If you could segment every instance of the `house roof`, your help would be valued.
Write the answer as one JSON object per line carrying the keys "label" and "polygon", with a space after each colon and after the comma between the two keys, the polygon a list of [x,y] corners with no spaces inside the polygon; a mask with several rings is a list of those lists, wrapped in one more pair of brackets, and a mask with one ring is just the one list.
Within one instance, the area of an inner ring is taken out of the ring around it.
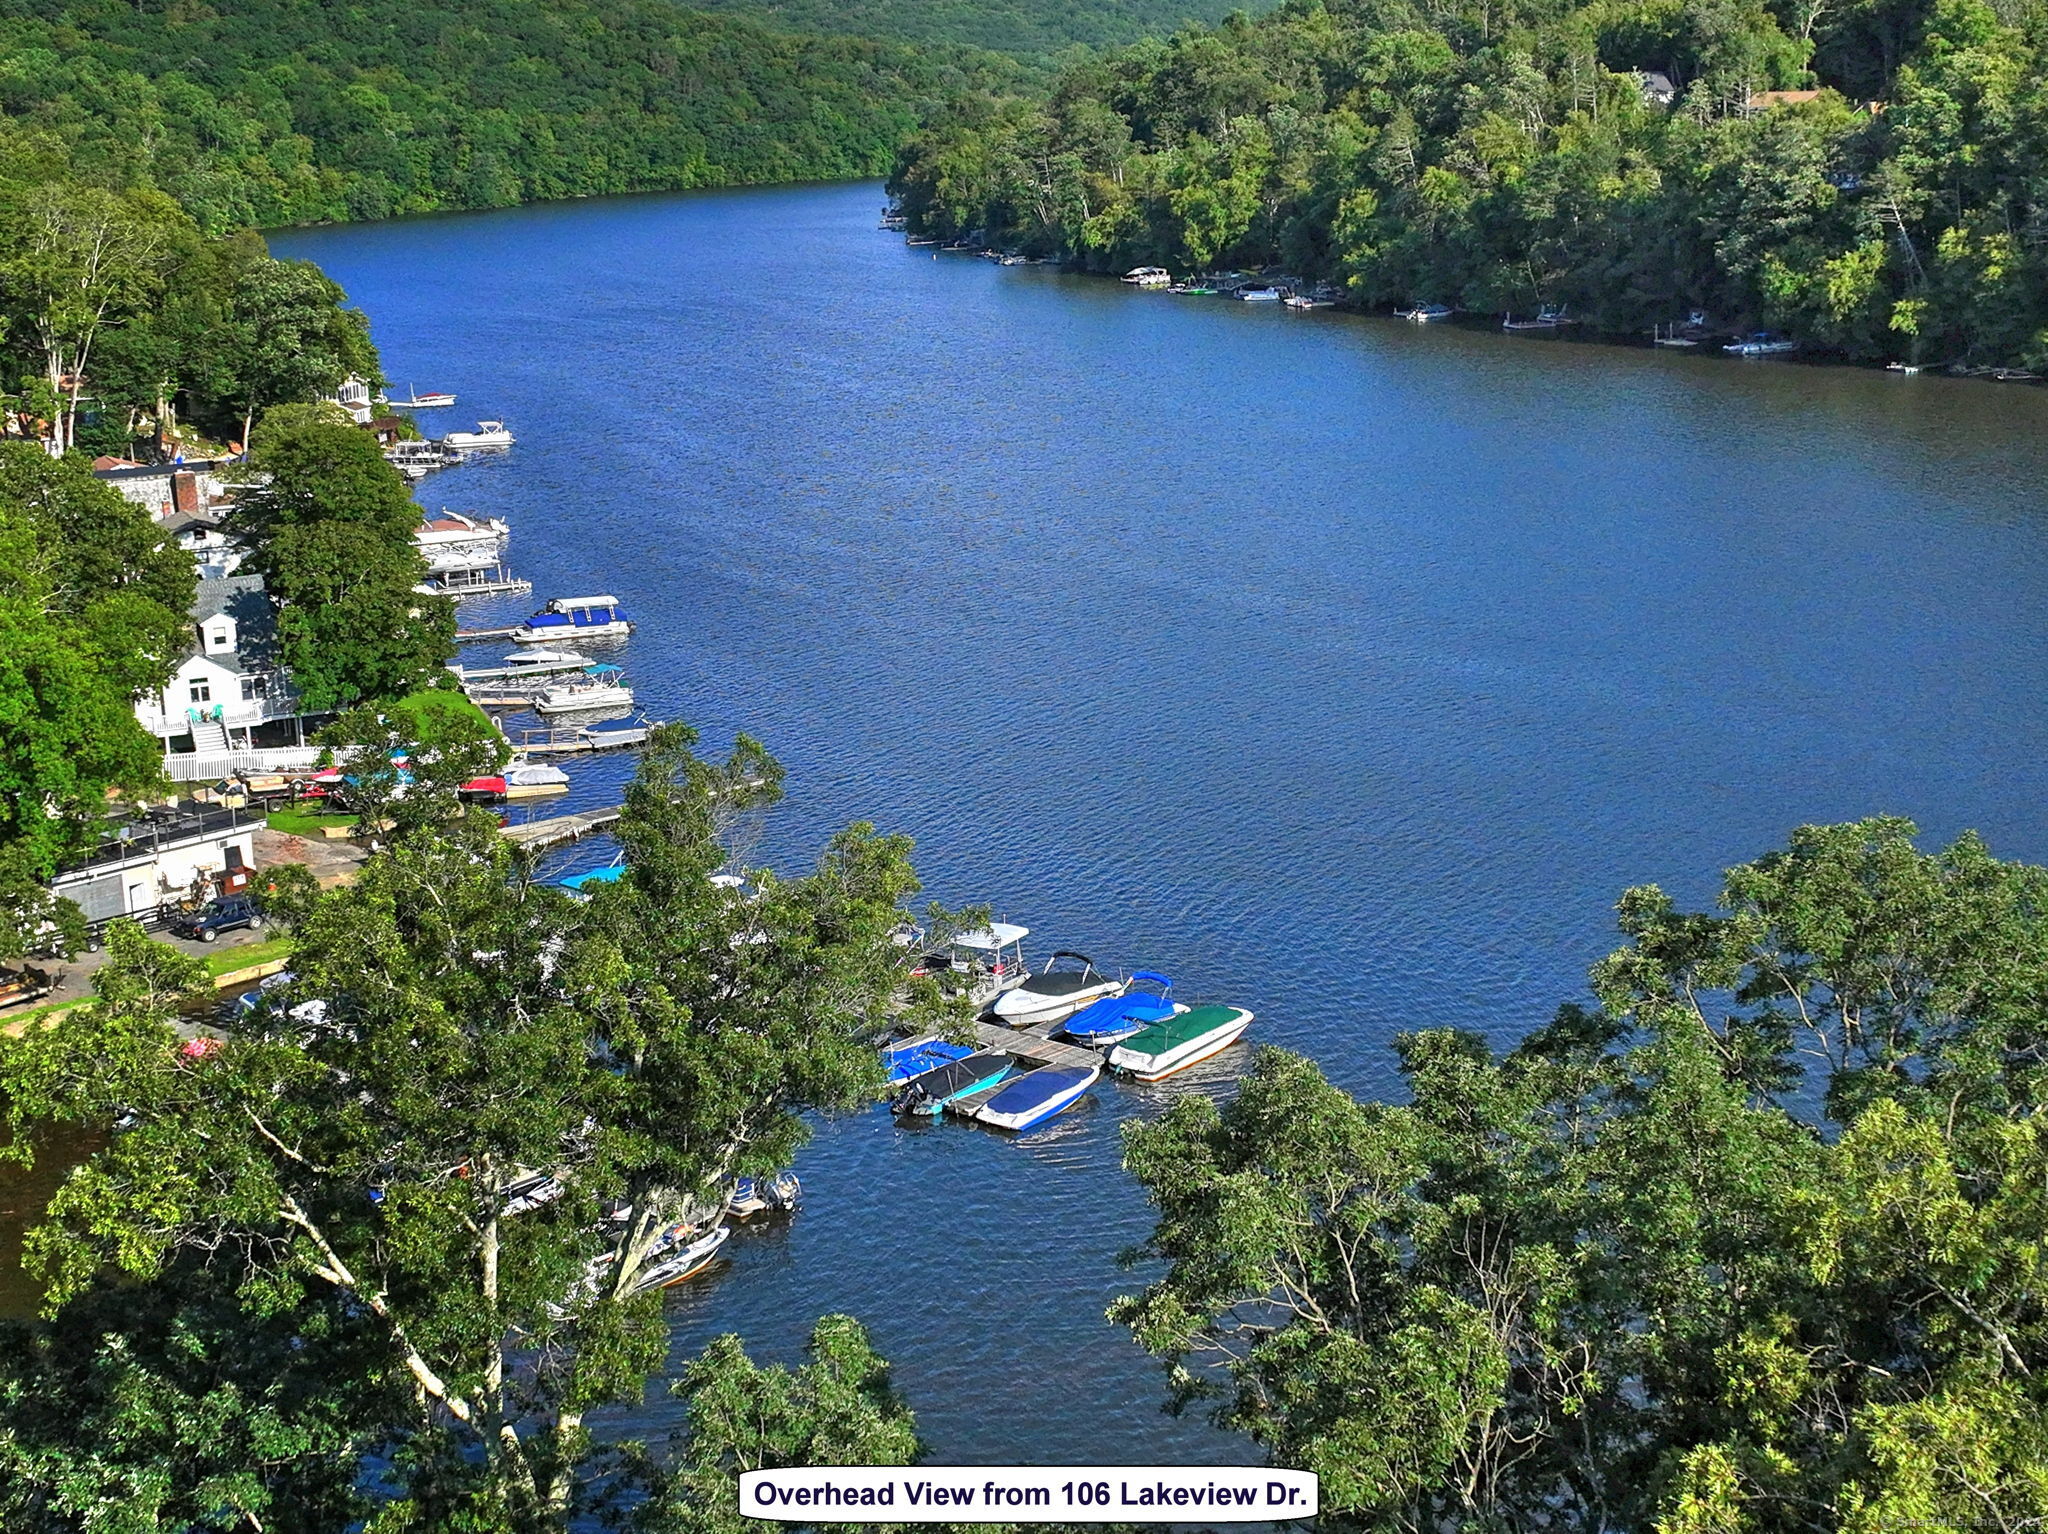
{"label": "house roof", "polygon": [[1822,92],[1816,90],[1772,91],[1755,93],[1750,96],[1748,106],[1752,109],[1763,109],[1780,105],[1796,105],[1816,101]]}
{"label": "house roof", "polygon": [[[244,673],[276,669],[277,646],[273,611],[262,578],[254,575],[199,580],[192,613],[196,631],[187,656],[204,654],[209,660]],[[233,619],[236,630],[236,650],[206,652],[197,632],[208,619],[224,615]]]}

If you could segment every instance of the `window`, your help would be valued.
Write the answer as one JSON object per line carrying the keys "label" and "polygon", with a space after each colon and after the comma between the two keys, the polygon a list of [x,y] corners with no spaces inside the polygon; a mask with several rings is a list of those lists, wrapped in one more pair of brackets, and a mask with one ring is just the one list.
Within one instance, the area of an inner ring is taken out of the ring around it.
{"label": "window", "polygon": [[226,651],[233,648],[234,639],[233,626],[227,622],[208,626],[205,635],[205,649],[210,652]]}
{"label": "window", "polygon": [[195,679],[189,683],[190,702],[194,704],[203,704],[211,701],[210,681],[203,679]]}
{"label": "window", "polygon": [[240,693],[243,701],[253,701],[264,697],[267,693],[266,679],[261,676],[242,676],[240,680]]}

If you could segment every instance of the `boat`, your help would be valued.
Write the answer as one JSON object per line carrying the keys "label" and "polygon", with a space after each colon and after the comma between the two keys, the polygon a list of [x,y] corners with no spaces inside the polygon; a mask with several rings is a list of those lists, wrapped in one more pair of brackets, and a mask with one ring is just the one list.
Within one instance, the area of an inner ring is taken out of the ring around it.
{"label": "boat", "polygon": [[1451,317],[1454,312],[1451,307],[1441,304],[1411,304],[1408,308],[1395,310],[1395,317],[1419,323],[1434,321]]}
{"label": "boat", "polygon": [[563,877],[557,883],[575,898],[588,899],[595,888],[604,885],[618,882],[624,878],[626,871],[625,863],[621,860],[606,866]]}
{"label": "boat", "polygon": [[656,1288],[672,1287],[694,1276],[710,1264],[731,1233],[728,1227],[720,1225],[693,1236],[679,1237],[657,1250],[626,1290],[630,1296]]}
{"label": "boat", "polygon": [[524,1171],[503,1189],[504,1202],[501,1213],[508,1218],[533,1211],[561,1198],[567,1190],[564,1184],[551,1173],[537,1171]]}
{"label": "boat", "polygon": [[1199,281],[1171,284],[1168,291],[1174,294],[1198,296],[1214,295],[1217,290],[1213,287]]}
{"label": "boat", "polygon": [[1886,370],[1908,376],[1917,375],[1923,371],[1924,364],[1911,364],[1895,361],[1887,364]]}
{"label": "boat", "polygon": [[1206,1004],[1149,1027],[1114,1047],[1107,1058],[1110,1068],[1141,1081],[1158,1081],[1207,1059],[1237,1040],[1253,1020],[1253,1013],[1243,1008]]}
{"label": "boat", "polygon": [[632,716],[585,724],[576,733],[589,750],[608,750],[625,748],[644,744],[658,724],[640,713]]}
{"label": "boat", "polygon": [[[1188,1009],[1171,1001],[1171,981],[1162,974],[1142,970],[1134,973],[1124,993],[1099,999],[1069,1017],[1060,1030],[1071,1040],[1086,1047],[1105,1048]],[[1140,984],[1157,986],[1157,993],[1135,989]]]}
{"label": "boat", "polygon": [[950,1043],[933,1036],[927,1036],[887,1047],[880,1052],[887,1079],[892,1084],[906,1082],[946,1064],[966,1058],[976,1052],[971,1046]]}
{"label": "boat", "polygon": [[473,670],[462,667],[451,668],[460,680],[473,683],[484,682],[517,685],[546,676],[583,671],[595,663],[591,657],[572,651],[538,648],[504,655],[499,667]]}
{"label": "boat", "polygon": [[449,432],[441,439],[444,446],[459,451],[507,447],[513,446],[516,440],[511,432],[500,421],[480,421],[475,432]]}
{"label": "boat", "polygon": [[993,1086],[1009,1074],[1015,1063],[1009,1055],[996,1052],[979,1052],[940,1066],[910,1080],[891,1103],[892,1112],[906,1116],[929,1116],[938,1114],[949,1101]]}
{"label": "boat", "polygon": [[1235,295],[1238,299],[1248,302],[1280,302],[1283,297],[1281,290],[1273,287],[1247,287],[1239,290]]}
{"label": "boat", "polygon": [[634,626],[613,595],[553,599],[541,612],[533,614],[509,635],[516,643],[550,643],[565,640],[629,634]]}
{"label": "boat", "polygon": [[410,386],[411,392],[408,399],[387,401],[393,407],[419,409],[451,407],[456,403],[456,394],[443,391],[428,391],[425,395]]}
{"label": "boat", "polygon": [[525,762],[509,766],[502,775],[505,786],[504,797],[512,800],[543,797],[567,791],[571,785],[568,773],[550,764]]}
{"label": "boat", "polygon": [[725,1206],[727,1215],[742,1218],[765,1212],[793,1213],[800,1203],[802,1188],[796,1174],[785,1170],[769,1178],[740,1177],[736,1180]]}
{"label": "boat", "polygon": [[475,777],[460,785],[457,792],[459,798],[475,802],[502,801],[507,797],[507,783],[503,775],[489,774]]}
{"label": "boat", "polygon": [[1100,1065],[1043,1067],[1020,1076],[978,1107],[973,1117],[994,1127],[1015,1131],[1028,1129],[1053,1117],[1080,1099],[1102,1074]]}
{"label": "boat", "polygon": [[1287,298],[1282,302],[1285,308],[1296,311],[1303,311],[1334,307],[1335,301],[1331,299],[1319,298],[1309,295],[1296,294]]}
{"label": "boat", "polygon": [[546,687],[534,701],[533,707],[539,714],[585,712],[605,709],[630,708],[633,702],[632,690],[623,684],[621,669],[615,665],[597,664],[591,666],[578,678]]}
{"label": "boat", "polygon": [[[1123,992],[1126,982],[1101,974],[1087,956],[1070,951],[1057,951],[1040,972],[1024,979],[995,998],[988,1011],[998,1020],[1018,1027],[1063,1020],[1094,1000]],[[1077,961],[1080,967],[1059,967],[1061,960]]]}
{"label": "boat", "polygon": [[417,481],[434,471],[449,467],[460,461],[460,455],[435,442],[425,441],[401,441],[383,449],[383,457],[409,480]]}
{"label": "boat", "polygon": [[1502,328],[1507,331],[1530,331],[1554,329],[1573,322],[1568,318],[1562,306],[1542,305],[1535,317],[1516,321],[1511,314],[1504,319]]}
{"label": "boat", "polygon": [[1140,266],[1129,271],[1121,278],[1122,282],[1144,288],[1165,288],[1170,286],[1172,281],[1170,273],[1165,269],[1152,266]]}
{"label": "boat", "polygon": [[983,928],[954,936],[943,950],[921,955],[909,970],[912,976],[937,976],[945,988],[960,993],[976,1007],[984,1006],[1028,978],[1028,970],[1021,946],[1030,929],[998,920]]}
{"label": "boat", "polygon": [[1796,341],[1773,332],[1759,330],[1724,346],[1723,350],[1730,354],[1744,356],[1756,356],[1786,354],[1796,350],[1798,345]]}

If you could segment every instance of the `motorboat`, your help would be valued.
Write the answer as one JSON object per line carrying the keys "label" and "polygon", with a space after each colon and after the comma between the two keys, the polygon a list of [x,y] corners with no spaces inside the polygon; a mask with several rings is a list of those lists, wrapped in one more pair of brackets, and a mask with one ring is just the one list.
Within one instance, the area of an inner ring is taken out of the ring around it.
{"label": "motorboat", "polygon": [[1450,306],[1439,304],[1413,304],[1408,308],[1395,311],[1396,317],[1419,323],[1423,323],[1450,318],[1454,312]]}
{"label": "motorboat", "polygon": [[522,1171],[503,1191],[502,1215],[511,1217],[530,1212],[560,1199],[567,1191],[566,1187],[555,1175],[541,1171]]}
{"label": "motorboat", "polygon": [[422,409],[452,407],[456,402],[456,394],[442,391],[429,391],[423,394],[412,388],[410,397],[403,400],[389,400],[390,405],[401,408]]}
{"label": "motorboat", "polygon": [[1723,350],[1731,355],[1750,356],[1779,355],[1795,351],[1798,345],[1796,341],[1771,331],[1759,330],[1725,345]]}
{"label": "motorboat", "polygon": [[1283,298],[1282,290],[1272,287],[1251,287],[1240,289],[1235,295],[1238,299],[1248,302],[1280,302]]}
{"label": "motorboat", "polygon": [[502,775],[504,784],[504,797],[511,800],[544,797],[565,792],[571,787],[569,775],[560,768],[546,763],[524,762],[509,766]]}
{"label": "motorboat", "polygon": [[629,1296],[653,1289],[671,1287],[694,1276],[708,1266],[731,1235],[730,1227],[718,1225],[700,1233],[679,1236],[656,1250],[627,1289]]}
{"label": "motorboat", "polygon": [[618,882],[624,878],[626,871],[625,863],[620,859],[609,865],[566,876],[556,882],[575,899],[587,900],[597,888]]}
{"label": "motorboat", "polygon": [[938,1067],[910,1080],[891,1103],[892,1112],[906,1116],[935,1116],[951,1101],[992,1086],[1010,1073],[1016,1063],[1009,1055],[996,1052],[979,1052]]}
{"label": "motorboat", "polygon": [[950,1043],[932,1035],[883,1048],[881,1055],[887,1081],[892,1084],[906,1082],[946,1064],[966,1058],[976,1051],[970,1046]]}
{"label": "motorboat", "polygon": [[1243,1008],[1218,1005],[1199,1006],[1147,1028],[1112,1048],[1107,1059],[1110,1068],[1141,1081],[1158,1081],[1211,1057],[1238,1040],[1253,1020],[1253,1013]]}
{"label": "motorboat", "polygon": [[1129,271],[1120,279],[1125,283],[1144,288],[1165,288],[1171,285],[1171,275],[1166,269],[1152,266],[1140,266]]}
{"label": "motorboat", "polygon": [[480,421],[475,432],[456,431],[447,433],[441,440],[445,447],[459,451],[511,447],[517,439],[500,421]]}
{"label": "motorboat", "polygon": [[464,683],[495,683],[508,686],[522,686],[534,678],[582,671],[595,663],[592,657],[573,651],[539,648],[506,654],[497,667],[471,669],[462,665],[448,668]]}
{"label": "motorboat", "polygon": [[487,774],[475,777],[462,783],[457,790],[458,797],[467,801],[478,802],[503,801],[507,796],[507,784],[505,778],[498,774]]}
{"label": "motorboat", "polygon": [[988,1011],[998,1020],[1018,1027],[1063,1020],[1095,1000],[1122,993],[1126,982],[1101,974],[1086,955],[1060,950],[1051,957],[1043,970],[997,996]]}
{"label": "motorboat", "polygon": [[762,1212],[793,1213],[799,1205],[802,1191],[800,1181],[794,1172],[785,1170],[767,1178],[741,1177],[736,1180],[724,1206],[728,1215],[743,1219]]}
{"label": "motorboat", "polygon": [[1004,921],[992,921],[987,927],[958,934],[940,951],[922,954],[911,967],[912,976],[937,976],[946,989],[960,993],[975,1007],[984,1006],[1028,978],[1028,971],[1021,944],[1030,929]]}
{"label": "motorboat", "polygon": [[643,715],[636,715],[586,724],[580,727],[576,732],[589,750],[608,750],[626,748],[644,744],[657,726]]}
{"label": "motorboat", "polygon": [[1504,319],[1502,328],[1507,331],[1529,331],[1554,329],[1573,322],[1568,318],[1562,306],[1545,304],[1534,317],[1516,320],[1511,314]]}
{"label": "motorboat", "polygon": [[978,1107],[974,1116],[983,1123],[1013,1131],[1026,1130],[1060,1113],[1082,1097],[1101,1075],[1101,1066],[1049,1066],[1024,1074],[1005,1086]]}
{"label": "motorboat", "polygon": [[621,668],[606,664],[591,665],[580,677],[548,686],[535,699],[533,707],[539,714],[591,712],[601,710],[631,708],[634,694],[623,682]]}
{"label": "motorboat", "polygon": [[554,643],[559,641],[629,634],[633,626],[616,597],[609,595],[553,599],[542,611],[533,614],[509,635],[516,643]]}
{"label": "motorboat", "polygon": [[[1069,1017],[1061,1029],[1068,1039],[1087,1047],[1105,1048],[1189,1009],[1171,1001],[1171,980],[1155,971],[1136,971],[1122,994],[1099,999]],[[1135,989],[1140,985],[1157,986],[1157,991]]]}

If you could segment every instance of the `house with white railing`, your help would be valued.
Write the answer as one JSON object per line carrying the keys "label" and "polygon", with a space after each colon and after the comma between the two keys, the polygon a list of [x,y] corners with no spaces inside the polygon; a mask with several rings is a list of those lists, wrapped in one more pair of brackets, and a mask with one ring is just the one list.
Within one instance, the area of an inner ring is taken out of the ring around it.
{"label": "house with white railing", "polygon": [[273,609],[260,576],[237,576],[199,581],[193,610],[194,642],[165,689],[136,703],[136,715],[145,728],[165,742],[174,779],[212,778],[242,767],[277,769],[309,763],[316,752],[305,744],[306,720],[301,716],[298,698],[279,659]]}

